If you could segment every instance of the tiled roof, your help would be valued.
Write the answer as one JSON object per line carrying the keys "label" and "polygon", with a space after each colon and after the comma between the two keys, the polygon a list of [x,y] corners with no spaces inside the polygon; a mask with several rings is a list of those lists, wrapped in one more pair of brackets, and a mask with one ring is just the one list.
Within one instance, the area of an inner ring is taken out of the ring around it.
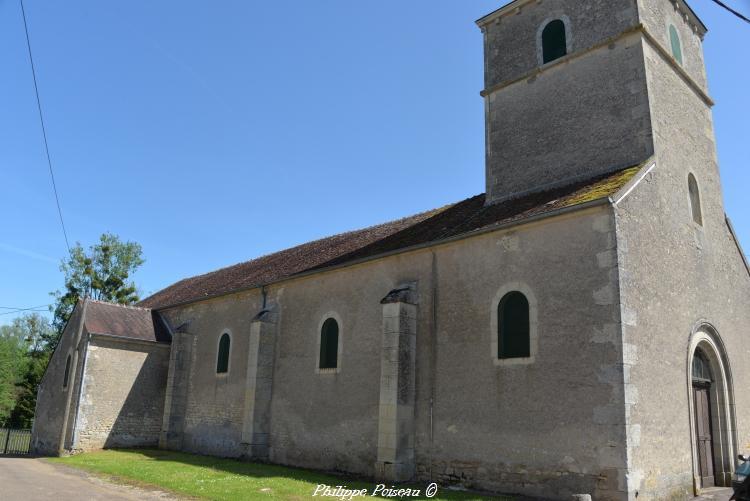
{"label": "tiled roof", "polygon": [[140,306],[157,309],[199,300],[267,284],[308,271],[321,269],[412,247],[431,243],[558,210],[607,197],[615,193],[637,173],[640,167],[633,167],[609,175],[487,206],[484,194],[438,209],[395,221],[322,239],[202,275],[180,281],[141,301]]}
{"label": "tiled roof", "polygon": [[155,342],[170,342],[170,336],[163,321],[157,317],[158,313],[146,308],[120,305],[87,299],[84,320],[86,330],[90,333]]}
{"label": "tiled roof", "polygon": [[360,230],[348,232],[314,241],[205,274],[182,280],[158,292],[142,301],[138,306],[158,308],[214,296],[267,283],[317,267],[326,262],[366,246],[428,219],[440,210],[427,212],[410,217]]}

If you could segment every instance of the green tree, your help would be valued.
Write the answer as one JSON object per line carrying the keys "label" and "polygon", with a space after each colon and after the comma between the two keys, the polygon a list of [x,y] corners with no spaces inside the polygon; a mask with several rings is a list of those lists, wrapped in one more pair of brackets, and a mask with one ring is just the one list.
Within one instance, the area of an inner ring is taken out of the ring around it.
{"label": "green tree", "polygon": [[0,423],[16,427],[31,427],[35,408],[37,388],[46,367],[50,352],[48,345],[49,340],[54,338],[53,329],[48,320],[37,313],[15,318],[11,325],[0,327]]}
{"label": "green tree", "polygon": [[2,426],[7,422],[11,412],[15,406],[18,395],[17,385],[20,380],[22,372],[21,368],[24,360],[24,348],[21,340],[7,332],[8,326],[2,326],[0,329],[0,426]]}
{"label": "green tree", "polygon": [[63,261],[60,268],[65,277],[65,290],[52,293],[56,300],[53,323],[57,336],[49,343],[53,350],[79,298],[89,298],[121,304],[133,304],[139,300],[135,284],[128,278],[143,264],[142,249],[138,243],[121,241],[118,236],[109,233],[101,234],[99,242],[89,247],[88,252],[78,243],[72,248],[68,259]]}
{"label": "green tree", "polygon": [[25,360],[25,369],[20,381],[17,386],[17,397],[13,408],[9,417],[8,422],[11,427],[24,428],[31,428],[35,412],[37,394],[38,388],[47,366],[51,353],[44,351],[29,352],[28,356]]}

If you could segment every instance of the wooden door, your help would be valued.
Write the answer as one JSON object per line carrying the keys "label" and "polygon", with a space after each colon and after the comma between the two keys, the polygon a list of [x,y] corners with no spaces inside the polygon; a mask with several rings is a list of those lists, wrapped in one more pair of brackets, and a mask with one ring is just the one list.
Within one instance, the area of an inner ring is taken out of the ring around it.
{"label": "wooden door", "polygon": [[694,388],[694,398],[696,433],[696,440],[701,482],[701,487],[710,487],[715,486],[714,471],[713,448],[711,429],[711,416],[710,387],[705,385],[696,385]]}

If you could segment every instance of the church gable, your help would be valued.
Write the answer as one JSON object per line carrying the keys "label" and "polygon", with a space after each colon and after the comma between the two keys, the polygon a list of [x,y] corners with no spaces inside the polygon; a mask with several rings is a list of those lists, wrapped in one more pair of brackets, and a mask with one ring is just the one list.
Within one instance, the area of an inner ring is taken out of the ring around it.
{"label": "church gable", "polygon": [[85,299],[78,302],[54,352],[41,383],[38,395],[32,447],[39,453],[57,455],[69,450],[87,450],[121,446],[157,446],[161,427],[171,339],[169,328],[159,314],[149,309]]}

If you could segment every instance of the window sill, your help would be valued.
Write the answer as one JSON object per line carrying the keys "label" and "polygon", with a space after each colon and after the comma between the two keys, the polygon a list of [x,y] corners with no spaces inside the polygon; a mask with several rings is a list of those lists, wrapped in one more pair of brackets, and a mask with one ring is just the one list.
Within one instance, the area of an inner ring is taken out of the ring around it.
{"label": "window sill", "polygon": [[533,356],[521,358],[515,358],[501,359],[494,357],[493,360],[493,364],[496,366],[513,366],[530,365],[535,363],[535,356],[531,355]]}
{"label": "window sill", "polygon": [[316,368],[316,374],[337,374],[340,372],[340,368]]}

